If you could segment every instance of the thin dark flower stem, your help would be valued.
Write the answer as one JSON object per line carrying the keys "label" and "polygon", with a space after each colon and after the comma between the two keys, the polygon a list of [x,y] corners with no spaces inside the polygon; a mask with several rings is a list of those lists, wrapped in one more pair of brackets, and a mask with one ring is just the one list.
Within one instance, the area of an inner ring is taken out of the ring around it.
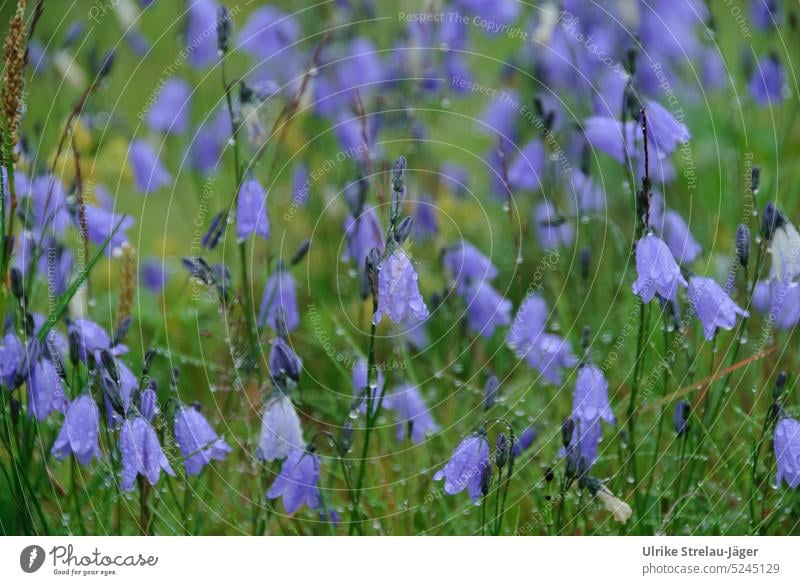
{"label": "thin dark flower stem", "polygon": [[[666,405],[660,408],[655,445],[652,461],[649,471],[649,477],[645,494],[645,499],[648,503],[649,501],[655,476],[655,470],[660,458],[660,445],[663,432],[665,418],[668,411]],[[663,368],[662,381],[662,391],[661,398],[667,396],[669,381],[669,377],[672,364],[671,362]],[[662,359],[666,360],[669,349],[669,338],[668,325],[669,316],[663,312],[664,322],[664,333],[663,337],[664,347],[664,354]]]}
{"label": "thin dark flower stem", "polygon": [[481,499],[482,503],[481,504],[481,536],[485,536],[486,514],[486,504],[487,496],[483,495]]}
{"label": "thin dark flower stem", "polygon": [[494,524],[493,531],[494,535],[498,535],[499,531],[500,503],[501,492],[503,484],[502,481],[502,467],[498,473],[498,477],[497,486],[495,489],[495,503],[494,516],[492,520]]}
{"label": "thin dark flower stem", "polygon": [[637,485],[638,475],[636,460],[636,400],[639,388],[640,376],[647,349],[645,335],[647,324],[649,314],[646,314],[648,307],[639,298],[639,325],[637,337],[637,343],[636,360],[634,366],[634,370],[627,415],[628,438],[629,454],[629,466],[634,485]]}
{"label": "thin dark flower stem", "polygon": [[751,488],[749,501],[749,505],[751,521],[751,526],[756,526],[756,515],[755,496],[762,483],[757,481],[757,476],[758,464],[763,443],[769,429],[770,423],[769,413],[765,418],[762,427],[759,439],[754,444],[752,460],[751,477]]}
{"label": "thin dark flower stem", "polygon": [[76,516],[81,534],[86,535],[87,533],[83,520],[83,516],[80,508],[79,493],[77,482],[77,476],[79,472],[77,468],[77,460],[73,454],[71,457],[70,482],[75,516]]}

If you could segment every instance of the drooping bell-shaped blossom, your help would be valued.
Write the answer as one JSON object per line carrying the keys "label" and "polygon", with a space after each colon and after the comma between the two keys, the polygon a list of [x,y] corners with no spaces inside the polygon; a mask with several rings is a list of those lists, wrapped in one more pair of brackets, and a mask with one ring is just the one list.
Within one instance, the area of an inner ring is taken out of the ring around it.
{"label": "drooping bell-shaped blossom", "polygon": [[263,461],[272,461],[289,456],[292,452],[303,447],[303,438],[300,420],[294,406],[289,397],[281,392],[276,392],[268,401],[263,409],[261,432],[257,449],[257,457]]}
{"label": "drooping bell-shaped blossom", "polygon": [[302,368],[302,361],[289,344],[282,337],[278,337],[272,344],[268,361],[270,375],[274,383],[283,383],[286,379],[290,379],[297,383],[299,379]]}
{"label": "drooping bell-shaped blossom", "polygon": [[192,138],[190,146],[189,162],[192,168],[205,176],[209,175],[217,169],[221,162],[223,150],[232,133],[229,113],[220,107],[216,113],[202,123]]}
{"label": "drooping bell-shaped blossom", "polygon": [[493,335],[496,328],[506,326],[511,323],[512,302],[500,295],[487,281],[476,281],[467,285],[464,291],[464,301],[466,305],[467,322],[470,329],[488,339]]}
{"label": "drooping bell-shaped blossom", "polygon": [[47,236],[42,243],[42,250],[38,265],[38,269],[40,273],[45,275],[49,286],[53,293],[60,295],[64,293],[68,286],[73,268],[73,254],[71,250],[53,238]]}
{"label": "drooping bell-shaped blossom", "polygon": [[70,216],[68,204],[68,193],[60,178],[51,174],[43,174],[31,179],[26,186],[24,178],[18,188],[19,200],[18,212],[25,217],[26,223],[37,238],[44,234],[55,236],[61,234],[70,223]]}
{"label": "drooping bell-shaped blossom", "polygon": [[185,33],[186,40],[185,45],[189,51],[188,60],[191,66],[197,68],[203,68],[213,64],[218,59],[217,52],[217,34],[216,34],[219,5],[215,0],[190,0],[186,15],[187,19]]}
{"label": "drooping bell-shaped blossom", "polygon": [[777,466],[777,473],[776,481],[779,487],[785,482],[790,488],[795,489],[800,485],[800,421],[789,417],[783,417],[777,423],[774,433],[774,449]]}
{"label": "drooping bell-shaped blossom", "polygon": [[491,465],[489,457],[489,444],[484,435],[474,434],[462,440],[453,452],[450,458],[443,468],[437,471],[433,477],[436,481],[444,479],[444,492],[449,495],[454,495],[466,489],[469,496],[475,504],[481,496],[481,480],[485,468]]}
{"label": "drooping bell-shaped blossom", "polygon": [[[362,358],[357,360],[354,365],[352,374],[353,394],[354,401],[358,401],[358,410],[361,414],[365,414],[367,410],[368,363],[365,359]],[[373,408],[376,408],[381,395],[384,390],[384,385],[385,381],[383,372],[380,368],[376,368],[377,370],[375,381],[375,390],[373,398]]]}
{"label": "drooping bell-shaped blossom", "polygon": [[552,249],[571,245],[574,240],[574,228],[571,222],[557,211],[551,201],[545,200],[536,206],[534,212],[534,221],[535,229],[540,245],[546,249]]}
{"label": "drooping bell-shaped blossom", "polygon": [[779,25],[782,21],[782,13],[780,0],[753,0],[751,3],[751,19],[756,28],[762,31],[766,31]]}
{"label": "drooping bell-shaped blossom", "polygon": [[165,82],[159,92],[147,115],[147,121],[149,128],[155,132],[160,132],[168,134],[182,134],[188,130],[189,124],[190,100],[192,88],[186,81],[178,77],[173,77]]}
{"label": "drooping bell-shaped blossom", "polygon": [[429,313],[426,305],[419,290],[417,273],[403,249],[398,247],[381,262],[378,274],[378,307],[373,317],[373,323],[378,324],[385,315],[393,322],[399,324],[425,320]]}
{"label": "drooping bell-shaped blossom", "polygon": [[606,204],[605,194],[602,188],[592,177],[587,175],[580,171],[574,171],[571,176],[571,184],[567,187],[572,209],[579,214],[583,214],[600,213],[604,212]]}
{"label": "drooping bell-shaped blossom", "polygon": [[519,359],[524,359],[537,343],[545,330],[547,315],[547,305],[543,298],[535,293],[531,293],[525,298],[518,311],[507,336],[507,345]]}
{"label": "drooping bell-shaped blossom", "polygon": [[563,370],[573,367],[577,364],[577,359],[574,355],[569,341],[555,334],[544,333],[529,350],[526,355],[526,361],[530,367],[537,369],[545,380],[559,386],[563,380]]}
{"label": "drooping bell-shaped blossom", "polygon": [[154,192],[161,188],[169,185],[172,181],[172,177],[162,164],[157,153],[146,141],[136,139],[130,144],[129,159],[135,185],[138,191],[146,195]]}
{"label": "drooping bell-shaped blossom", "polygon": [[113,344],[113,340],[103,327],[88,318],[77,318],[69,322],[68,329],[69,334],[75,337],[78,343],[78,349],[80,360],[86,363],[90,354],[94,354],[100,350],[107,350],[113,355],[117,356],[126,353],[128,349],[125,345],[119,344]]}
{"label": "drooping bell-shaped blossom", "polygon": [[[121,247],[128,239],[125,232],[133,226],[135,222],[133,217],[115,213],[102,207],[85,204],[84,209],[84,214],[86,225],[86,235],[88,240],[95,245],[102,245],[110,236],[111,238],[105,252],[109,254]],[[73,221],[80,229],[81,218],[80,214],[76,214]]]}
{"label": "drooping bell-shaped blossom", "polygon": [[770,316],[773,320],[773,325],[779,329],[790,329],[800,322],[800,286],[793,282],[770,280],[763,280],[758,282],[755,288],[753,298],[753,305],[757,311]]}
{"label": "drooping bell-shaped blossom", "polygon": [[688,295],[690,303],[701,322],[706,340],[712,340],[718,328],[728,330],[733,329],[736,324],[737,315],[749,318],[749,313],[741,308],[734,302],[717,282],[710,278],[699,276],[690,276],[688,287]]}
{"label": "drooping bell-shaped blossom", "polygon": [[776,106],[786,98],[786,73],[784,67],[774,55],[759,60],[752,74],[747,88],[757,106],[764,107],[772,105]]}
{"label": "drooping bell-shaped blossom", "polygon": [[539,140],[535,139],[526,144],[508,168],[508,179],[511,187],[516,191],[525,191],[536,192],[540,190],[545,169],[545,151],[543,143]]}
{"label": "drooping bell-shaped blossom", "polygon": [[224,439],[220,438],[198,409],[190,406],[180,406],[175,416],[174,431],[176,442],[181,454],[185,458],[184,465],[187,475],[198,475],[207,464],[214,460],[224,460],[231,449]]}
{"label": "drooping bell-shaped blossom", "polygon": [[772,260],[769,275],[770,279],[776,281],[792,281],[800,276],[800,235],[795,227],[781,212],[777,212],[775,224],[769,248]]}
{"label": "drooping bell-shaped blossom", "polygon": [[265,6],[251,12],[246,23],[239,31],[236,37],[236,47],[262,60],[277,58],[278,53],[285,57],[285,49],[296,42],[300,36],[300,28],[294,17],[272,6]]}
{"label": "drooping bell-shaped blossom", "polygon": [[264,239],[268,239],[270,234],[270,227],[267,210],[267,194],[257,179],[251,177],[244,180],[239,190],[237,205],[237,238],[240,243],[247,240],[251,235],[255,234]]}
{"label": "drooping bell-shaped blossom", "polygon": [[139,407],[140,413],[147,421],[151,423],[156,415],[160,412],[157,393],[154,387],[149,385],[142,392],[139,398]]}
{"label": "drooping bell-shaped blossom", "polygon": [[574,423],[574,428],[569,446],[565,449],[561,449],[560,454],[569,458],[573,458],[576,469],[580,472],[585,472],[596,460],[599,445],[602,439],[602,427],[600,418],[592,419],[573,419]]}
{"label": "drooping bell-shaped blossom", "polygon": [[608,383],[601,369],[593,364],[584,364],[578,371],[573,399],[572,414],[573,418],[584,420],[601,419],[610,424],[615,424],[616,420],[610,405],[608,397]]}
{"label": "drooping bell-shaped blossom", "polygon": [[635,152],[635,142],[641,138],[637,133],[638,127],[634,122],[628,120],[623,127],[623,123],[609,116],[593,116],[584,120],[584,135],[591,146],[610,156],[620,163],[624,163],[626,159],[626,152],[628,158],[632,158]]}
{"label": "drooping bell-shaped blossom", "polygon": [[46,419],[53,410],[62,411],[66,408],[67,401],[63,384],[56,367],[50,359],[44,358],[37,360],[28,373],[27,383],[28,389],[28,414],[41,421]]}
{"label": "drooping bell-shaped blossom", "polygon": [[645,108],[647,123],[648,147],[652,148],[657,157],[661,158],[672,153],[678,145],[690,140],[691,134],[686,126],[675,118],[671,112],[655,101],[646,101]]}
{"label": "drooping bell-shaped blossom", "polygon": [[680,264],[690,264],[700,255],[703,250],[692,234],[682,216],[677,212],[673,210],[666,210],[663,216],[663,222],[661,226],[661,235],[676,260]]}
{"label": "drooping bell-shaped blossom", "polygon": [[286,513],[290,515],[295,513],[304,504],[312,509],[319,510],[322,505],[318,487],[320,471],[320,463],[318,455],[301,447],[292,450],[282,465],[280,473],[267,493],[267,497],[271,499],[281,497]]}
{"label": "drooping bell-shaped blossom", "polygon": [[10,390],[15,388],[21,381],[20,379],[26,358],[25,349],[19,339],[13,332],[9,330],[4,335],[0,344],[0,382]]}
{"label": "drooping bell-shaped blossom", "polygon": [[119,444],[122,465],[121,478],[121,490],[126,491],[133,491],[137,475],[145,477],[152,486],[157,484],[162,470],[170,475],[176,476],[163,451],[157,435],[151,424],[141,417],[123,420],[120,432]]}
{"label": "drooping bell-shaped blossom", "polygon": [[408,383],[397,388],[385,400],[386,407],[395,413],[397,421],[397,440],[401,441],[409,437],[414,444],[421,444],[427,435],[434,433],[439,429],[417,386]]}
{"label": "drooping bell-shaped blossom", "polygon": [[100,459],[100,450],[98,441],[99,433],[99,411],[97,405],[89,393],[84,393],[71,402],[66,411],[64,422],[51,449],[52,455],[59,461],[65,459],[70,453],[74,453],[76,458],[81,465],[88,465],[95,457]]}
{"label": "drooping bell-shaped blossom", "polygon": [[283,320],[286,331],[292,331],[299,325],[300,319],[297,303],[296,282],[290,271],[280,262],[278,266],[272,273],[266,282],[261,301],[258,318],[258,326],[263,327],[266,323],[275,331],[279,330],[279,320]]}
{"label": "drooping bell-shaped blossom", "polygon": [[456,163],[450,162],[444,162],[440,168],[440,176],[443,183],[447,185],[450,190],[458,197],[466,197],[469,191],[469,181],[470,177],[468,171],[462,166]]}
{"label": "drooping bell-shaped blossom", "polygon": [[666,299],[675,301],[679,285],[687,288],[688,284],[682,275],[672,253],[665,243],[653,234],[647,234],[638,241],[636,247],[636,257],[637,279],[632,286],[633,293],[637,295],[646,303],[650,302],[657,294]]}
{"label": "drooping bell-shaped blossom", "polygon": [[158,293],[162,291],[167,281],[167,270],[163,261],[155,258],[148,258],[143,260],[139,268],[139,273],[141,284],[152,293]]}
{"label": "drooping bell-shaped blossom", "polygon": [[519,457],[525,451],[531,447],[537,436],[536,426],[527,426],[520,434],[514,444],[512,450],[514,457]]}
{"label": "drooping bell-shaped blossom", "polygon": [[384,246],[383,231],[373,208],[365,207],[358,217],[348,216],[344,224],[345,238],[345,244],[343,259],[354,263],[358,271],[363,271],[366,258],[371,250],[375,248],[382,253]]}
{"label": "drooping bell-shaped blossom", "polygon": [[447,247],[443,253],[442,260],[444,268],[449,272],[459,291],[464,291],[468,283],[473,282],[489,281],[497,276],[498,270],[489,259],[474,246],[466,240],[460,240],[459,242]]}
{"label": "drooping bell-shaped blossom", "polygon": [[513,89],[508,91],[498,92],[496,96],[490,100],[488,104],[480,116],[480,121],[477,126],[480,132],[487,134],[496,135],[508,140],[513,139],[516,133],[515,130],[519,112],[520,97]]}

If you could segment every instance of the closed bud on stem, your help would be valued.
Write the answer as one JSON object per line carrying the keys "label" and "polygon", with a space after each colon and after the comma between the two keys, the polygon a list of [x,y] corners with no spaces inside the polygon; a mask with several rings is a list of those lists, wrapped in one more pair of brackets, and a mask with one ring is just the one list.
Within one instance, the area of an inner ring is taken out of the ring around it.
{"label": "closed bud on stem", "polygon": [[378,291],[378,275],[380,260],[380,251],[376,248],[372,248],[369,253],[365,261],[366,272],[369,280],[370,291],[374,298],[377,299]]}
{"label": "closed bud on stem", "polygon": [[555,475],[554,471],[552,467],[548,466],[545,471],[544,477],[545,481],[549,483],[553,481],[555,477]]}
{"label": "closed bud on stem", "polygon": [[746,225],[740,224],[737,231],[736,238],[736,249],[738,258],[741,265],[745,268],[747,268],[749,260],[750,240],[750,230]]}
{"label": "closed bud on stem", "polygon": [[10,271],[10,279],[11,291],[15,298],[19,301],[23,300],[24,294],[24,284],[23,277],[21,272],[18,268],[14,267]]}
{"label": "closed bud on stem", "polygon": [[481,493],[484,497],[488,495],[490,491],[491,487],[492,477],[492,469],[491,465],[484,465],[481,471]]}
{"label": "closed bud on stem", "polygon": [[394,236],[394,238],[398,245],[402,245],[408,237],[410,233],[413,226],[413,219],[407,215],[400,223],[397,227]]}
{"label": "closed bud on stem", "polygon": [[754,165],[751,170],[751,190],[755,193],[759,192],[760,184],[760,166]]}
{"label": "closed bud on stem", "polygon": [[588,279],[590,268],[591,255],[591,251],[589,247],[585,247],[580,250],[579,259],[580,273],[581,279],[585,281]]}
{"label": "closed bud on stem", "polygon": [[509,451],[509,442],[505,434],[506,433],[500,433],[497,438],[495,452],[495,463],[498,468],[502,469],[508,461]]}
{"label": "closed bud on stem", "polygon": [[310,248],[311,243],[310,240],[304,240],[297,249],[293,255],[290,261],[290,265],[294,266],[301,262],[306,256]]}
{"label": "closed bud on stem", "polygon": [[689,402],[685,400],[680,400],[676,405],[674,413],[674,427],[676,434],[680,437],[685,435],[688,433],[689,425],[689,420],[691,413],[691,406]]}
{"label": "closed bud on stem", "polygon": [[77,364],[80,360],[81,336],[80,332],[75,329],[70,329],[68,335],[69,353],[70,361],[73,365]]}
{"label": "closed bud on stem", "polygon": [[773,398],[777,401],[780,397],[786,385],[788,379],[788,375],[785,371],[781,371],[777,376],[773,392]]}
{"label": "closed bud on stem", "polygon": [[217,41],[217,47],[220,54],[224,54],[228,51],[231,28],[230,23],[230,15],[226,6],[222,5],[218,8],[216,25]]}
{"label": "closed bud on stem", "polygon": [[144,376],[148,375],[154,359],[156,354],[155,348],[151,347],[146,350],[144,357],[143,363],[142,374]]}
{"label": "closed bud on stem", "polygon": [[761,234],[765,241],[771,241],[776,229],[783,225],[784,221],[782,214],[773,202],[768,202],[764,209],[761,226]]}
{"label": "closed bud on stem", "polygon": [[565,418],[562,423],[561,428],[561,432],[562,444],[564,448],[568,448],[571,442],[575,427],[575,421],[571,418]]}

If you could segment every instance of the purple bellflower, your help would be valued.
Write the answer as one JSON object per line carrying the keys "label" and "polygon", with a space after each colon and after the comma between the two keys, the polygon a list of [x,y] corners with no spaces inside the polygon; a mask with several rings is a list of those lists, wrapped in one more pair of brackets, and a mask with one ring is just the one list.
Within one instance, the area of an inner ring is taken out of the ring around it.
{"label": "purple bellflower", "polygon": [[270,226],[267,211],[267,194],[259,182],[253,178],[246,178],[241,186],[238,194],[237,217],[237,238],[240,243],[246,240],[254,233],[264,239],[268,239],[270,234]]}
{"label": "purple bellflower", "polygon": [[144,195],[150,194],[170,184],[172,180],[171,176],[162,164],[155,150],[146,142],[142,140],[135,140],[130,144],[129,158],[135,186]]}
{"label": "purple bellflower", "polygon": [[474,246],[466,240],[461,241],[448,247],[443,254],[442,260],[445,269],[449,271],[458,291],[465,292],[468,282],[491,280],[497,276],[498,271],[489,258],[484,255]]}
{"label": "purple bellflower", "polygon": [[185,458],[184,464],[187,475],[198,475],[211,460],[223,460],[231,450],[230,446],[221,438],[217,434],[199,410],[193,407],[181,406],[176,413],[174,425],[174,433],[177,445],[181,454]]}
{"label": "purple bellflower", "polygon": [[782,417],[777,424],[774,433],[774,449],[777,466],[777,485],[782,485],[784,481],[788,484],[790,488],[795,489],[800,485],[800,421],[787,417]]}
{"label": "purple bellflower", "polygon": [[512,302],[502,297],[487,281],[478,281],[468,284],[464,293],[464,299],[466,304],[467,320],[470,329],[486,338],[490,338],[497,327],[510,325],[511,319]]}
{"label": "purple bellflower", "polygon": [[433,479],[438,480],[445,479],[444,492],[449,495],[455,495],[466,489],[473,503],[477,503],[481,495],[481,485],[483,472],[486,467],[491,465],[489,457],[489,444],[484,435],[474,434],[462,440],[456,448],[444,467],[436,472]]}
{"label": "purple bellflower", "polygon": [[610,424],[615,424],[616,420],[609,403],[608,394],[608,383],[601,369],[591,364],[586,364],[579,368],[578,372],[573,400],[572,415],[574,419],[589,420],[600,418]]}
{"label": "purple bellflower", "polygon": [[370,251],[375,248],[382,252],[384,246],[384,242],[382,229],[373,208],[364,208],[358,217],[348,216],[344,225],[346,244],[343,256],[344,260],[353,262],[359,271],[363,271],[365,261]]}
{"label": "purple bellflower", "polygon": [[147,116],[147,123],[151,130],[170,134],[182,134],[189,128],[189,107],[192,88],[187,82],[179,78],[171,78],[164,83]]}
{"label": "purple bellflower", "polygon": [[544,379],[553,384],[560,385],[563,380],[563,370],[575,366],[578,361],[572,351],[569,341],[555,334],[543,333],[527,354],[526,359],[529,366],[538,370]]}
{"label": "purple bellflower", "polygon": [[63,424],[51,450],[52,455],[58,460],[64,460],[70,453],[74,453],[76,458],[81,465],[88,465],[95,457],[100,459],[100,450],[98,442],[99,430],[99,409],[90,394],[86,393],[74,399],[67,409]]}
{"label": "purple bellflower", "polygon": [[786,98],[786,73],[782,64],[774,56],[764,58],[759,60],[748,84],[748,89],[755,103],[761,107],[766,107],[772,105],[776,105]]}
{"label": "purple bellflower", "polygon": [[261,433],[257,449],[257,457],[263,461],[272,461],[286,457],[303,446],[303,440],[300,420],[290,398],[281,392],[276,392],[268,401],[263,410]]}
{"label": "purple bellflower", "polygon": [[15,388],[20,379],[18,379],[25,362],[25,349],[17,336],[11,331],[7,331],[3,337],[0,347],[0,382],[9,389]]}
{"label": "purple bellflower", "polygon": [[53,410],[64,411],[67,404],[63,384],[55,365],[50,359],[44,357],[37,360],[29,372],[27,381],[29,405],[29,415],[40,421],[45,420]]}
{"label": "purple bellflower", "polygon": [[283,318],[286,331],[293,331],[299,324],[300,318],[297,303],[296,283],[290,271],[280,262],[278,266],[272,273],[265,284],[258,316],[258,326],[263,327],[266,323],[276,332],[279,328],[279,319]]}
{"label": "purple bellflower", "polygon": [[374,324],[379,324],[385,314],[395,324],[408,323],[412,320],[421,321],[426,319],[429,313],[426,305],[419,290],[417,273],[403,249],[398,247],[387,257],[381,262],[378,274],[378,308],[373,317]]}
{"label": "purple bellflower", "polygon": [[691,304],[702,324],[705,338],[708,340],[712,340],[718,328],[732,330],[736,323],[736,316],[749,317],[749,313],[738,306],[719,285],[712,278],[697,276],[690,276],[688,290],[688,296]]}
{"label": "purple bellflower", "polygon": [[530,351],[534,348],[538,340],[545,330],[547,314],[547,306],[545,300],[535,294],[530,294],[524,300],[520,307],[508,333],[507,340],[507,345],[519,359],[525,359]]}
{"label": "purple bellflower", "polygon": [[401,441],[410,436],[412,443],[421,444],[427,435],[438,431],[438,426],[434,420],[417,387],[413,385],[405,384],[394,390],[392,394],[388,396],[385,403],[387,407],[395,412],[397,419],[397,440]]}
{"label": "purple bellflower", "polygon": [[142,416],[131,419],[126,419],[122,424],[119,441],[122,462],[121,487],[122,491],[133,491],[136,478],[139,474],[147,478],[151,486],[158,482],[162,469],[170,475],[174,476],[175,474],[161,447],[157,434],[151,425]]}
{"label": "purple bellflower", "polygon": [[[358,401],[358,410],[361,414],[365,414],[367,408],[366,391],[368,383],[368,365],[367,360],[361,358],[355,363],[352,374],[353,392],[353,398]],[[376,378],[376,396],[373,397],[375,408],[377,408],[377,403],[384,388],[384,375],[381,369],[378,367]]]}
{"label": "purple bellflower", "polygon": [[636,253],[637,280],[633,283],[632,290],[637,295],[646,303],[650,302],[658,292],[661,297],[675,301],[679,285],[686,287],[688,284],[682,275],[672,253],[665,243],[653,234],[647,234],[637,242]]}
{"label": "purple bellflower", "polygon": [[543,248],[549,249],[568,246],[574,241],[574,228],[571,222],[559,214],[552,203],[549,201],[543,201],[535,207],[534,214],[534,221],[536,233],[540,244]]}
{"label": "purple bellflower", "polygon": [[321,500],[318,487],[320,471],[320,465],[319,456],[301,447],[293,449],[283,464],[279,474],[267,493],[267,497],[271,499],[281,497],[287,514],[292,515],[304,504],[313,509],[321,509]]}
{"label": "purple bellflower", "polygon": [[185,34],[186,38],[185,46],[190,50],[188,60],[192,67],[201,68],[211,65],[217,60],[217,37],[214,33],[217,27],[217,15],[219,6],[216,0],[191,0],[187,10],[187,21]]}

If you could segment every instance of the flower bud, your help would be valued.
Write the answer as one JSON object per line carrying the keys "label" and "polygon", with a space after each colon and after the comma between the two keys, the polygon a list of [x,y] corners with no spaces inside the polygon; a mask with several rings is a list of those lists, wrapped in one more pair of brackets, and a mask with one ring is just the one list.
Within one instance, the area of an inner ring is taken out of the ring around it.
{"label": "flower bud", "polygon": [[406,216],[400,223],[397,227],[394,236],[394,238],[398,245],[402,245],[410,234],[413,224],[413,218]]}
{"label": "flower bud", "polygon": [[574,431],[575,425],[575,421],[571,418],[565,418],[562,423],[561,430],[562,444],[564,448],[568,448],[571,442]]}
{"label": "flower bud", "polygon": [[307,254],[310,248],[311,242],[306,239],[300,245],[294,253],[290,261],[290,266],[295,266],[303,260]]}
{"label": "flower bud", "polygon": [[764,209],[761,226],[761,233],[764,240],[769,241],[771,240],[776,229],[783,225],[784,220],[780,211],[773,202],[768,202]]}
{"label": "flower bud", "polygon": [[691,406],[689,402],[685,400],[680,400],[676,405],[674,413],[674,425],[675,431],[678,436],[683,436],[688,432],[689,424],[689,420],[691,412]]}
{"label": "flower bud", "polygon": [[750,230],[746,225],[740,224],[737,231],[736,238],[736,249],[738,258],[741,265],[746,268],[749,261],[750,239]]}
{"label": "flower bud", "polygon": [[760,185],[760,166],[754,165],[751,170],[751,190],[754,192],[758,192]]}
{"label": "flower bud", "polygon": [[484,406],[484,410],[489,411],[495,403],[498,390],[500,384],[499,380],[495,375],[491,375],[487,380],[485,385]]}
{"label": "flower bud", "polygon": [[497,438],[495,449],[495,463],[498,468],[503,468],[508,461],[509,451],[509,443],[505,433],[500,433]]}
{"label": "flower bud", "polygon": [[586,281],[588,278],[590,270],[591,255],[591,251],[589,247],[583,247],[580,252],[579,257],[580,275],[582,280]]}
{"label": "flower bud", "polygon": [[230,15],[226,6],[222,5],[218,8],[216,27],[218,51],[222,54],[226,53],[229,47],[229,41],[231,29],[230,22]]}
{"label": "flower bud", "polygon": [[481,471],[481,492],[483,496],[487,496],[490,492],[492,479],[492,470],[491,465],[484,465]]}
{"label": "flower bud", "polygon": [[22,300],[24,297],[24,280],[21,272],[17,267],[12,267],[10,271],[10,279],[11,289],[12,293],[17,300]]}
{"label": "flower bud", "polygon": [[773,392],[773,398],[777,401],[780,397],[782,393],[788,379],[788,375],[785,371],[781,371],[777,376]]}

